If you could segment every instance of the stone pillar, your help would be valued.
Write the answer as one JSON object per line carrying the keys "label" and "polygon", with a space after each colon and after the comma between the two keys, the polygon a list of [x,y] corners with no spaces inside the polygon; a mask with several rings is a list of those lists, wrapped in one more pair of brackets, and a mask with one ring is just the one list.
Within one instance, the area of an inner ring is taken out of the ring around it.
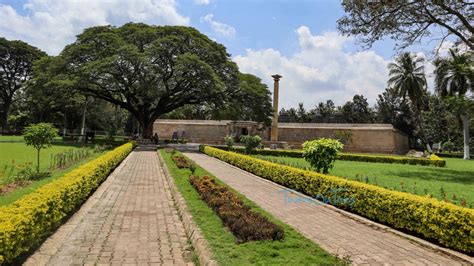
{"label": "stone pillar", "polygon": [[271,141],[278,141],[278,115],[279,111],[278,107],[279,89],[279,81],[282,76],[275,74],[276,75],[272,75],[274,82],[273,103],[273,117],[271,131]]}

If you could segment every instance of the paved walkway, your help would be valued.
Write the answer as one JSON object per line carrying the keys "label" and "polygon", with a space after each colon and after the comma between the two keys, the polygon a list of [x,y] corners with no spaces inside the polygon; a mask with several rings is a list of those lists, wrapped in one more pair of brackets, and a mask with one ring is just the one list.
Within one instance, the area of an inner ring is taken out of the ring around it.
{"label": "paved walkway", "polygon": [[[185,152],[186,156],[193,160],[202,167],[279,219],[293,227],[327,251],[342,257],[349,256],[353,264],[366,264],[375,265],[385,264],[408,265],[459,265],[463,263],[441,253],[436,252],[395,234],[384,230],[374,228],[368,225],[344,215],[329,207],[306,202],[295,202],[285,203],[281,186],[234,167],[216,159],[200,153]],[[296,197],[294,194],[287,197]]]}
{"label": "paved walkway", "polygon": [[91,265],[104,264],[182,265],[191,264],[191,248],[188,243],[183,224],[178,216],[170,191],[170,187],[165,178],[155,151],[147,148],[137,148],[129,156],[99,188],[81,208],[78,212],[62,226],[26,261],[25,265]]}

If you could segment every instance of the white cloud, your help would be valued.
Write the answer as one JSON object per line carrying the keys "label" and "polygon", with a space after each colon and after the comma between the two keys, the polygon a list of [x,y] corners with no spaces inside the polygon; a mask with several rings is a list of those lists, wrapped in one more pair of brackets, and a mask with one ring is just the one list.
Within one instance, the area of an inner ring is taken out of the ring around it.
{"label": "white cloud", "polygon": [[210,4],[211,1],[209,0],[194,0],[194,3],[198,5],[206,5]]}
{"label": "white cloud", "polygon": [[200,19],[201,23],[205,22],[209,23],[214,32],[223,36],[230,37],[234,37],[236,33],[236,32],[235,28],[229,25],[214,20],[214,15],[212,14],[208,14]]}
{"label": "white cloud", "polygon": [[283,76],[280,82],[280,99],[281,107],[296,107],[299,102],[303,102],[308,110],[319,102],[331,99],[337,104],[342,104],[351,99],[356,94],[363,94],[371,104],[375,103],[377,96],[385,89],[388,75],[387,64],[390,62],[372,51],[367,51],[351,53],[344,50],[344,46],[350,43],[351,39],[340,35],[335,32],[327,32],[320,35],[313,35],[308,27],[302,25],[296,31],[298,37],[299,51],[288,57],[273,49],[255,50],[248,49],[245,55],[239,55],[234,57],[241,71],[245,73],[251,73],[260,77],[271,89],[273,82],[271,75],[277,73]]}
{"label": "white cloud", "polygon": [[40,48],[51,54],[58,54],[66,44],[73,42],[77,34],[81,33],[84,28],[100,25],[121,25],[129,21],[155,24],[188,25],[190,19],[177,13],[175,0],[143,0],[139,1],[117,0],[98,1],[52,0],[28,0],[24,7],[28,14],[23,16],[8,5],[0,5],[0,35],[10,39],[20,39]]}

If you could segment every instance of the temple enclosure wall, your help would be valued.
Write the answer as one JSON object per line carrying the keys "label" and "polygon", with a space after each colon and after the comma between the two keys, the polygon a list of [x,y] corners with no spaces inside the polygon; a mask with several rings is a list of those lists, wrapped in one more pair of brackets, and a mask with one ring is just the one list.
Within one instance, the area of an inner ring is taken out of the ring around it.
{"label": "temple enclosure wall", "polygon": [[[408,143],[408,136],[402,132],[393,128],[391,124],[330,124],[308,123],[279,123],[278,128],[278,141],[287,143],[292,148],[297,149],[301,149],[301,144],[305,141],[323,137],[339,137],[343,136],[347,139],[344,146],[344,151],[349,152],[377,153],[398,154],[403,154],[407,152],[409,148]],[[223,144],[225,136],[230,135],[234,136],[238,139],[242,134],[257,134],[261,136],[264,141],[269,141],[271,133],[269,128],[262,130],[258,129],[259,125],[255,122],[222,120],[221,121],[209,120],[179,120],[159,119],[155,121],[153,132],[158,134],[160,138],[172,138],[173,132],[177,132],[180,139],[184,131],[184,137],[191,142],[209,144]]]}

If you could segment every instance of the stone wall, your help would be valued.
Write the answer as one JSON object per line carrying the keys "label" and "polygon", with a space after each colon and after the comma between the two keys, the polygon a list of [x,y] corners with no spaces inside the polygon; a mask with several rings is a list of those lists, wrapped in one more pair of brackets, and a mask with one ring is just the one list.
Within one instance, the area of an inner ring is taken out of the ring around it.
{"label": "stone wall", "polygon": [[[393,128],[393,126],[388,124],[329,124],[307,123],[279,123],[279,141],[286,142],[293,148],[299,149],[304,141],[324,137],[331,137],[340,136],[344,131],[350,138],[345,144],[345,151],[350,152],[381,153],[389,153],[402,154],[408,152],[408,136],[405,134]],[[154,131],[162,138],[171,138],[173,132],[177,132],[180,137],[182,131],[185,131],[185,136],[188,141],[192,142],[214,144],[223,144],[223,138],[231,133],[231,121],[227,120],[218,121],[206,120],[157,120],[154,125]],[[270,128],[258,133],[265,140],[269,140],[270,134]]]}

